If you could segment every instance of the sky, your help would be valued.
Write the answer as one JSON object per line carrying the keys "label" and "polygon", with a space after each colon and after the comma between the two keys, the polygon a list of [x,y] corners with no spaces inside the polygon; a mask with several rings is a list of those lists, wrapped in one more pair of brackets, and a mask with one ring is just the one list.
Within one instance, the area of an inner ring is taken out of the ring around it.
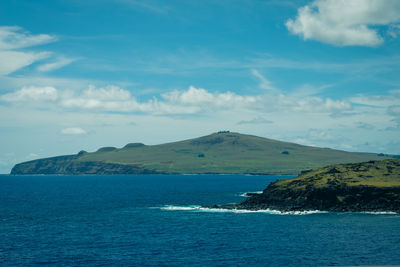
{"label": "sky", "polygon": [[81,150],[94,151],[103,146],[121,147],[130,142],[140,142],[150,145],[204,136],[220,130],[226,130],[308,145],[353,151],[400,154],[400,0],[315,0],[311,1],[257,0],[184,1],[132,0],[7,0],[0,3],[0,173],[9,173],[14,164],[39,158],[76,153]]}

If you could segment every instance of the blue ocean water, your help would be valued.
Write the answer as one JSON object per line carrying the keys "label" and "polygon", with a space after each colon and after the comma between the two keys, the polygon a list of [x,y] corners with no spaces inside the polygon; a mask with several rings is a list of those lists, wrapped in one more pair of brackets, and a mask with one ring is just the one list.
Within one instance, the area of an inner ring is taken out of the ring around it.
{"label": "blue ocean water", "polygon": [[400,216],[391,214],[329,213],[317,213],[305,215],[292,215],[288,214],[215,212],[190,207],[196,206],[237,202],[244,199],[241,193],[262,190],[272,181],[286,177],[272,176],[219,175],[161,175],[77,176],[15,176],[1,175],[0,180],[0,266],[55,265],[114,265],[118,266],[137,265],[245,266],[249,265],[274,266],[400,265]]}

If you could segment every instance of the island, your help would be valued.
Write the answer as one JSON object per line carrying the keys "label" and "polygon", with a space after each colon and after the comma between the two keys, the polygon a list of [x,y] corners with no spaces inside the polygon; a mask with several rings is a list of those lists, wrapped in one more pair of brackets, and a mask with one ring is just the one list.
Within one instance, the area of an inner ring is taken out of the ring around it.
{"label": "island", "polygon": [[221,131],[206,136],[175,142],[157,145],[146,145],[142,143],[130,143],[121,148],[109,146],[101,148],[94,152],[81,151],[73,155],[59,156],[34,160],[17,164],[11,169],[11,174],[18,175],[47,174],[64,174],[69,175],[92,174],[207,174],[291,174],[296,175],[305,170],[340,163],[349,163],[392,158],[393,155],[370,153],[358,153],[332,149],[307,146],[255,136],[225,131]]}
{"label": "island", "polygon": [[279,180],[272,183],[260,194],[252,194],[244,201],[237,204],[212,206],[212,208],[256,210],[276,210],[284,212],[301,211],[311,211],[318,210],[323,211],[346,212],[391,212],[400,213],[400,159],[389,159],[380,161],[370,161],[361,163],[341,164],[337,164],[302,172],[297,178]]}

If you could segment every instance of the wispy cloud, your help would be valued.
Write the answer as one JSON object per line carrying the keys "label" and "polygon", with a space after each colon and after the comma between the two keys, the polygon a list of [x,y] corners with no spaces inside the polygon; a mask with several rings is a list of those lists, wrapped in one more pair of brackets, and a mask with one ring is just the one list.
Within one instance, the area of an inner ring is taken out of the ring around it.
{"label": "wispy cloud", "polygon": [[21,27],[15,26],[0,26],[0,50],[13,50],[40,45],[56,41],[57,37],[46,34],[41,34],[33,35],[28,32],[23,30]]}
{"label": "wispy cloud", "polygon": [[46,34],[32,34],[24,30],[20,27],[14,26],[0,26],[0,76],[6,76],[33,64],[39,62],[44,61],[44,63],[38,66],[36,69],[41,72],[46,72],[61,68],[77,60],[77,59],[68,58],[49,51],[43,51],[39,52],[35,51],[29,51],[32,47],[46,44],[48,43],[57,41],[57,37]]}
{"label": "wispy cloud", "polygon": [[54,36],[43,34],[33,35],[16,26],[0,26],[0,76],[7,75],[32,64],[35,62],[42,60],[51,56],[51,53],[46,51],[38,52],[18,51],[18,49],[31,47],[48,43],[57,40]]}
{"label": "wispy cloud", "polygon": [[43,64],[39,66],[38,67],[37,69],[42,72],[47,72],[62,68],[63,67],[70,64],[78,59],[71,58],[59,57],[61,58],[57,58],[55,61]]}
{"label": "wispy cloud", "polygon": [[8,51],[0,51],[0,76],[7,75],[16,71],[32,64],[35,62],[48,58],[52,54],[48,52],[30,52]]}
{"label": "wispy cloud", "polygon": [[386,108],[398,104],[400,100],[400,90],[392,90],[389,94],[385,95],[381,95],[367,96],[361,94],[353,97],[349,100],[353,103],[361,105],[372,106]]}
{"label": "wispy cloud", "polygon": [[259,83],[260,88],[267,90],[273,90],[276,89],[272,86],[270,81],[268,80],[262,75],[260,73],[258,70],[253,69],[252,72],[252,74],[260,80],[260,85]]}
{"label": "wispy cloud", "polygon": [[302,36],[305,40],[311,39],[338,46],[345,46],[354,45],[375,47],[381,45],[384,41],[383,37],[378,33],[378,30],[372,27],[379,25],[388,25],[400,22],[400,2],[395,0],[366,0],[348,1],[326,0],[316,0],[311,3],[298,9],[298,14],[296,18],[287,20],[286,25],[291,33]]}

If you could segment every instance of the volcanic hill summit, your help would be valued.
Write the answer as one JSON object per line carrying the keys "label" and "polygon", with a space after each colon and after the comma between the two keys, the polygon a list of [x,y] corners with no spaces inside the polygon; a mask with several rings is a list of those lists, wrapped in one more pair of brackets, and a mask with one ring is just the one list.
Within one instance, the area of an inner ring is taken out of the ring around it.
{"label": "volcanic hill summit", "polygon": [[108,147],[101,148],[91,153],[79,153],[75,155],[63,156],[35,160],[18,164],[12,169],[12,174],[127,174],[150,173],[203,174],[207,173],[226,174],[297,174],[303,170],[325,166],[331,164],[369,161],[390,158],[390,156],[372,153],[360,153],[307,146],[260,137],[225,131],[221,131],[202,137],[158,145],[145,145],[141,143],[130,143],[122,148]]}

